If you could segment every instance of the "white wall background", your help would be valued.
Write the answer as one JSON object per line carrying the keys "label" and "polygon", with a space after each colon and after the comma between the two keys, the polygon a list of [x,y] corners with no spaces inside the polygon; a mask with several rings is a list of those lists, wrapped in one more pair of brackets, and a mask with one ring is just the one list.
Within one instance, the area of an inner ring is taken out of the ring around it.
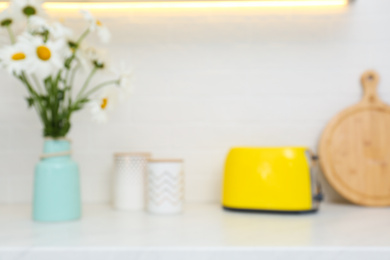
{"label": "white wall background", "polygon": [[[110,197],[109,181],[113,162],[112,153],[120,151],[150,151],[157,157],[175,157],[184,158],[186,165],[186,196],[188,201],[219,201],[224,158],[229,148],[237,145],[268,146],[305,145],[315,149],[321,132],[329,119],[342,109],[358,101],[361,95],[359,80],[360,74],[368,68],[376,69],[383,76],[379,90],[383,99],[390,102],[390,0],[359,0],[343,10],[317,9],[251,9],[176,10],[142,10],[106,13],[96,13],[112,29],[113,41],[108,47],[113,63],[123,60],[128,61],[134,69],[134,84],[136,90],[132,98],[113,114],[108,124],[101,126],[91,123],[87,112],[80,113],[74,119],[74,126],[70,135],[73,140],[74,157],[80,164],[81,170],[83,199],[87,202],[107,202]],[[34,112],[27,109],[23,98],[23,87],[7,74],[0,73],[0,203],[23,203],[31,201],[33,174],[33,169],[42,148],[41,128]],[[66,20],[72,26],[82,28],[81,20],[75,15]],[[327,188],[328,200],[338,200],[338,196]],[[55,17],[65,17],[68,13],[51,13]]]}

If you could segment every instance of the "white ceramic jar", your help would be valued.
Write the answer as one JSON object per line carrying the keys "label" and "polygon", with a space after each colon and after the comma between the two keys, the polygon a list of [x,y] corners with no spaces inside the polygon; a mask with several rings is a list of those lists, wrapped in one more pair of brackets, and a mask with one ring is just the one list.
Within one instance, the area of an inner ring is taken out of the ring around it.
{"label": "white ceramic jar", "polygon": [[115,169],[113,185],[113,204],[114,208],[122,210],[141,210],[145,208],[145,179],[147,162],[151,155],[147,153],[117,153],[115,156]]}
{"label": "white ceramic jar", "polygon": [[149,160],[147,168],[147,208],[148,212],[156,214],[177,214],[183,212],[184,186],[183,164],[182,160],[169,159],[167,160]]}

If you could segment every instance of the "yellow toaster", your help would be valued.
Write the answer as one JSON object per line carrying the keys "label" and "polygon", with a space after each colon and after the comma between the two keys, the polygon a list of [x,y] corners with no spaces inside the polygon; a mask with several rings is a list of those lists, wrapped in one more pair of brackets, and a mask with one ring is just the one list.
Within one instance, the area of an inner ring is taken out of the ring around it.
{"label": "yellow toaster", "polygon": [[315,212],[318,208],[322,196],[318,186],[312,169],[316,159],[312,154],[308,148],[304,147],[237,147],[231,149],[226,159],[223,184],[223,194],[222,203],[224,208],[229,210],[250,211],[258,211],[288,213]]}

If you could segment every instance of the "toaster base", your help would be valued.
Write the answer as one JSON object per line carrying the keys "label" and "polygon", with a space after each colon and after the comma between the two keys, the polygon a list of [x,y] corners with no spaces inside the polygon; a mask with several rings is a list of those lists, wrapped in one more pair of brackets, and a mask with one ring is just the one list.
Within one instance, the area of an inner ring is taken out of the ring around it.
{"label": "toaster base", "polygon": [[228,211],[243,212],[256,213],[260,213],[279,214],[308,214],[315,213],[319,210],[317,209],[305,210],[299,211],[281,210],[268,210],[254,209],[250,209],[234,208],[223,206],[223,210],[224,209]]}

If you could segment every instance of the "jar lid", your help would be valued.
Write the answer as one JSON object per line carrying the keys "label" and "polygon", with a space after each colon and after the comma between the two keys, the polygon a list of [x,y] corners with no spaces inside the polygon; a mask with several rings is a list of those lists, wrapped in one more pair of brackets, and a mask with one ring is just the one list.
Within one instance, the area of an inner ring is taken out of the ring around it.
{"label": "jar lid", "polygon": [[179,159],[170,158],[166,159],[148,159],[148,162],[153,163],[165,163],[176,162],[178,163],[183,162],[183,159]]}
{"label": "jar lid", "polygon": [[124,152],[120,153],[116,153],[115,152],[114,157],[143,157],[150,158],[151,156],[151,154],[150,153],[136,152]]}

